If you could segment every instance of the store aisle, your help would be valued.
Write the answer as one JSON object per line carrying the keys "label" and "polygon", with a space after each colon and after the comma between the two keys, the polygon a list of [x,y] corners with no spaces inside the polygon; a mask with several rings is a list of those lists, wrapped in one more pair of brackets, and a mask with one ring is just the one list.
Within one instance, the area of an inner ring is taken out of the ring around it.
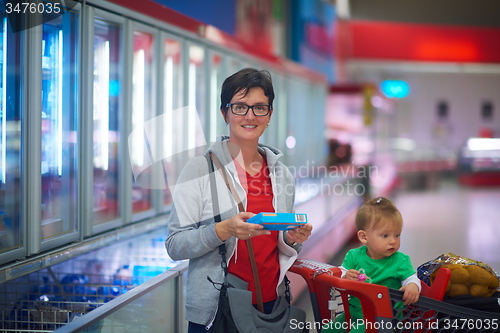
{"label": "store aisle", "polygon": [[424,191],[401,191],[394,196],[394,202],[403,215],[404,225],[400,251],[410,255],[415,267],[444,253],[450,252],[462,256],[484,262],[500,273],[500,187],[467,187],[459,185],[455,180],[442,180],[436,189]]}

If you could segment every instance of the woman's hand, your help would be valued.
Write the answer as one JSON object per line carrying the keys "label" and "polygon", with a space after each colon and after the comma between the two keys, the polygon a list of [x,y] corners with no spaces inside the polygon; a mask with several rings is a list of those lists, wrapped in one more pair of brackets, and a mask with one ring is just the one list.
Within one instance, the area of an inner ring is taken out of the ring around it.
{"label": "woman's hand", "polygon": [[307,240],[311,234],[312,230],[312,225],[308,223],[303,225],[287,231],[286,235],[286,239],[289,244],[291,244],[295,242],[297,243],[301,243]]}
{"label": "woman's hand", "polygon": [[229,238],[233,236],[239,239],[245,240],[255,236],[265,235],[269,235],[271,231],[263,230],[263,226],[259,224],[249,223],[245,221],[256,214],[248,212],[243,212],[237,214],[226,220],[220,222],[215,225],[215,230],[220,240],[225,241]]}

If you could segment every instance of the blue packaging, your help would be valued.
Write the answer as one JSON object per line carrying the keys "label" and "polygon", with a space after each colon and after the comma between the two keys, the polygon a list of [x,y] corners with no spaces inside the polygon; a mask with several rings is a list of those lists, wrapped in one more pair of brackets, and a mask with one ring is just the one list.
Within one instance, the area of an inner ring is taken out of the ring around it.
{"label": "blue packaging", "polygon": [[263,212],[258,214],[247,220],[247,222],[251,223],[260,224],[264,225],[264,229],[269,230],[279,230],[284,231],[298,227],[303,225],[307,223],[307,214],[291,213],[275,213]]}

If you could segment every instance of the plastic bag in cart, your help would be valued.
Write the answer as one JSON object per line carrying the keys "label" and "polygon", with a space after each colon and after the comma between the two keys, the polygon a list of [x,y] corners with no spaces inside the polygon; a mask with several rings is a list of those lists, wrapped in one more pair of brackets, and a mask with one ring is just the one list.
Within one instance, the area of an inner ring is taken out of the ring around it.
{"label": "plastic bag in cart", "polygon": [[438,270],[443,267],[451,269],[452,275],[443,301],[457,305],[470,308],[495,312],[500,312],[499,283],[498,274],[488,265],[482,262],[460,256],[450,253],[445,253],[434,259],[423,264],[417,268],[418,277],[427,284],[431,285]]}

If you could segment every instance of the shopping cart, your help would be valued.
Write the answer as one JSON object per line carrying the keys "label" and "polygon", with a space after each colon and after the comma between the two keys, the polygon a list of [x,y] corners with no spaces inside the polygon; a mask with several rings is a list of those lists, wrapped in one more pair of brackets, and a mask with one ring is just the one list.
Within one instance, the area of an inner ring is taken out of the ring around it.
{"label": "shopping cart", "polygon": [[[500,332],[500,314],[470,309],[450,304],[442,301],[451,273],[450,269],[441,269],[431,287],[423,283],[420,299],[410,306],[399,307],[404,292],[378,285],[344,279],[340,279],[341,273],[340,268],[306,259],[298,259],[291,268],[291,272],[301,275],[306,281],[310,294],[315,323],[308,326],[316,328],[319,333],[323,327],[339,327],[333,323],[340,310],[345,312],[346,323],[350,322],[348,298],[354,296],[360,299],[364,318],[363,322],[367,333],[376,332]],[[338,303],[334,293],[339,293],[345,307],[337,307]],[[347,331],[353,326],[346,325]]]}

